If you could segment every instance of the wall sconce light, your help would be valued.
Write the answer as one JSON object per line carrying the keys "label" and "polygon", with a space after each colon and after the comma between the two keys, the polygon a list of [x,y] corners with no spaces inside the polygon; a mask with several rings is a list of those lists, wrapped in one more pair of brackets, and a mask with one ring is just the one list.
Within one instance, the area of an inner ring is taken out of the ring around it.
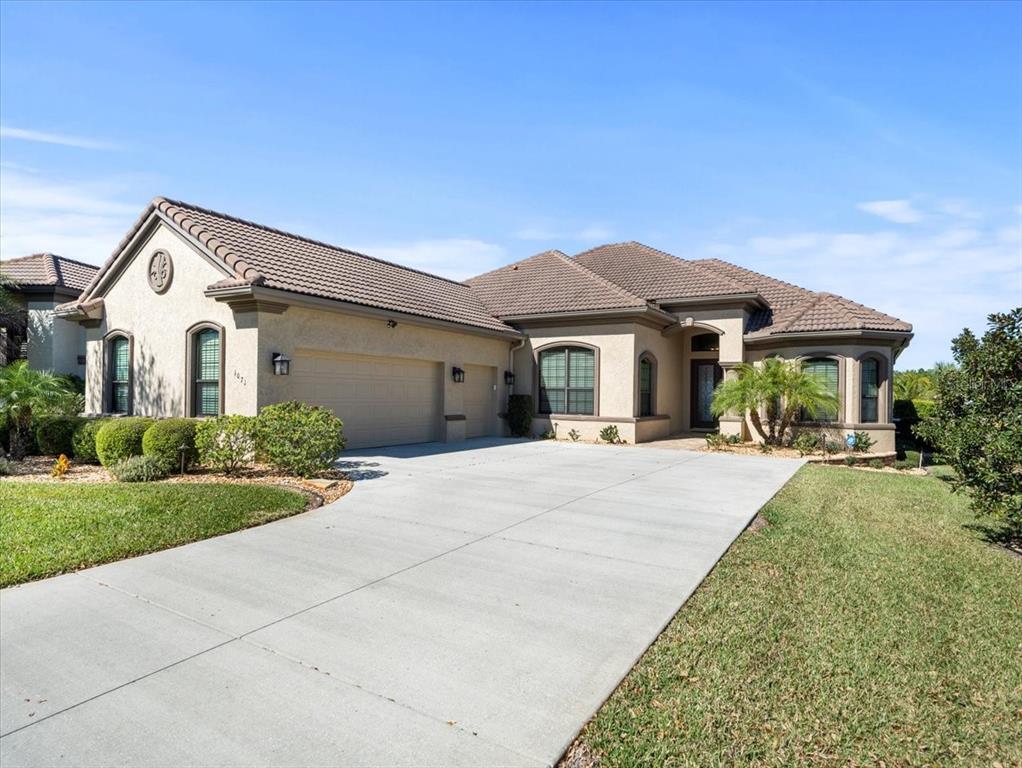
{"label": "wall sconce light", "polygon": [[515,374],[509,370],[504,371],[504,381],[506,385],[510,387],[514,384],[515,378]]}
{"label": "wall sconce light", "polygon": [[397,326],[397,322],[395,320],[391,319],[387,321],[387,327],[390,328],[394,328]]}
{"label": "wall sconce light", "polygon": [[452,378],[455,383],[463,383],[465,379],[465,372],[462,368],[458,367],[452,367]]}
{"label": "wall sconce light", "polygon": [[274,375],[278,375],[285,376],[289,375],[290,369],[290,364],[291,360],[282,353],[272,353],[272,360]]}

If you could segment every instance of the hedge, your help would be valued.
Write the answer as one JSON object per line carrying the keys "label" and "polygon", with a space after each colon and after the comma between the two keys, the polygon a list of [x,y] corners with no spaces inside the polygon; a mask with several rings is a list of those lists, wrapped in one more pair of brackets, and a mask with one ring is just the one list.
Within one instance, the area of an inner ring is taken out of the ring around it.
{"label": "hedge", "polygon": [[187,446],[184,455],[186,469],[198,459],[195,443],[195,436],[197,423],[196,419],[180,418],[169,418],[156,421],[146,430],[142,440],[142,453],[155,461],[167,472],[180,470],[182,454],[179,448],[183,445]]}
{"label": "hedge", "polygon": [[84,420],[79,417],[75,416],[51,416],[35,419],[35,440],[40,454],[46,456],[58,456],[62,454],[70,457],[74,455],[73,437],[75,432]]}
{"label": "hedge", "polygon": [[72,438],[73,456],[77,463],[100,464],[96,449],[96,435],[101,428],[109,419],[82,419],[76,428]]}
{"label": "hedge", "polygon": [[531,395],[523,394],[514,394],[509,397],[508,418],[508,424],[511,435],[517,437],[527,437],[531,435],[531,427],[533,411],[533,399]]}
{"label": "hedge", "polygon": [[329,468],[344,448],[343,423],[329,410],[297,401],[289,401],[264,407],[257,418],[257,429],[259,449],[272,466],[281,471],[305,477]]}
{"label": "hedge", "polygon": [[125,417],[110,420],[101,427],[96,436],[96,453],[102,465],[106,468],[128,457],[143,455],[142,443],[145,432],[154,422],[152,418],[138,417]]}

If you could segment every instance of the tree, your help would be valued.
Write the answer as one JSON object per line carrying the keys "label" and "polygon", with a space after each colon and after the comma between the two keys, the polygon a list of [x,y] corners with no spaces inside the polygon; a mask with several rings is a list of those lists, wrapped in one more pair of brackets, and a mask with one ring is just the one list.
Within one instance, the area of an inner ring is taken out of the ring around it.
{"label": "tree", "polygon": [[938,453],[956,472],[955,487],[971,491],[973,509],[978,513],[1004,520],[1011,535],[1022,536],[1022,306],[1009,312],[991,314],[988,318],[988,330],[980,340],[967,328],[953,342],[952,347],[957,367],[943,369],[938,382],[937,402],[932,413],[916,430],[935,447]]}
{"label": "tree", "polygon": [[29,368],[26,360],[14,362],[0,370],[0,418],[5,419],[10,428],[10,442],[11,454],[14,459],[23,458],[29,444],[33,417],[65,406],[68,395],[67,385],[59,377],[48,371],[41,371]]}
{"label": "tree", "polygon": [[894,378],[894,388],[895,398],[901,400],[933,400],[935,396],[935,390],[934,377],[927,371],[920,369],[918,370],[896,371]]}
{"label": "tree", "polygon": [[[748,413],[750,421],[764,443],[775,445],[780,444],[786,432],[802,410],[834,414],[837,409],[837,398],[817,378],[806,372],[798,362],[769,358],[759,367],[743,364],[738,367],[736,378],[721,382],[715,390],[711,409],[717,417],[729,411]],[[766,428],[762,422],[765,414]]]}

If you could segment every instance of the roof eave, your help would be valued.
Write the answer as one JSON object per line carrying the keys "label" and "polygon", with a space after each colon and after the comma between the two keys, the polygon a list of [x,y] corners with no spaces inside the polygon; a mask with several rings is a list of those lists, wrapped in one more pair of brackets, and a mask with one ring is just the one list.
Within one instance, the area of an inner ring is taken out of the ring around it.
{"label": "roof eave", "polygon": [[752,304],[758,307],[768,307],[767,303],[761,294],[757,292],[750,292],[746,293],[722,294],[714,294],[702,296],[694,296],[659,298],[655,302],[662,307],[667,306],[687,306],[701,304],[726,303],[737,303]]}
{"label": "roof eave", "polygon": [[509,326],[505,329],[495,328],[444,320],[416,314],[284,290],[254,285],[244,285],[221,288],[209,287],[203,292],[210,298],[251,311],[266,308],[275,312],[280,312],[292,305],[401,322],[438,329],[491,337],[517,339],[523,337],[520,332]]}
{"label": "roof eave", "polygon": [[641,307],[629,307],[602,309],[577,310],[511,315],[502,315],[501,320],[508,323],[524,324],[552,320],[597,318],[601,319],[619,317],[624,318],[645,317],[661,321],[665,327],[678,323],[678,318],[674,315],[657,308],[646,305]]}
{"label": "roof eave", "polygon": [[897,340],[903,340],[902,348],[906,347],[914,335],[911,330],[905,331],[882,330],[876,329],[835,329],[837,330],[817,331],[785,332],[764,335],[754,334],[746,334],[743,338],[744,343],[751,346],[807,340],[820,339],[832,340],[836,338],[860,338],[864,337]]}

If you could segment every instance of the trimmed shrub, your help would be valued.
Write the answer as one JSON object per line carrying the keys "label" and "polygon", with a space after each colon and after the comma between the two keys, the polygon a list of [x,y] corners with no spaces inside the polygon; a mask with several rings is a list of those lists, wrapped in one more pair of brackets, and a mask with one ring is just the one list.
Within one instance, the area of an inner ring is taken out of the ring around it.
{"label": "trimmed shrub", "polygon": [[801,456],[809,455],[817,452],[821,449],[819,436],[811,432],[801,432],[791,441],[791,447],[798,451]]}
{"label": "trimmed shrub", "polygon": [[181,465],[182,453],[179,448],[183,445],[188,446],[184,453],[186,468],[194,464],[198,456],[195,445],[196,420],[185,418],[169,418],[157,421],[146,430],[142,442],[143,455],[160,462],[168,473],[178,470]]}
{"label": "trimmed shrub", "polygon": [[165,478],[168,473],[160,461],[152,457],[142,456],[131,456],[113,464],[108,468],[110,473],[117,481],[129,483],[136,482],[150,482]]}
{"label": "trimmed shrub", "polygon": [[203,464],[217,471],[230,474],[253,462],[256,446],[256,418],[242,415],[222,415],[214,418],[200,420],[196,425],[194,438],[199,460]]}
{"label": "trimmed shrub", "polygon": [[851,467],[856,465],[859,461],[857,457],[853,455],[846,455],[844,458],[844,462],[847,466]]}
{"label": "trimmed shrub", "polygon": [[72,416],[50,416],[36,419],[35,433],[36,441],[40,454],[48,456],[67,455],[73,455],[74,451],[73,442],[73,437],[82,420],[78,417]]}
{"label": "trimmed shrub", "polygon": [[143,417],[125,417],[110,420],[103,424],[96,434],[96,452],[100,462],[105,467],[110,468],[114,464],[129,457],[142,455],[142,442],[145,431],[153,424],[154,419]]}
{"label": "trimmed shrub", "polygon": [[78,463],[100,464],[96,448],[96,435],[101,428],[109,419],[82,419],[74,431],[72,439],[72,454]]}
{"label": "trimmed shrub", "polygon": [[528,437],[531,433],[531,427],[533,415],[533,399],[531,395],[523,394],[514,394],[509,397],[508,414],[508,425],[511,435],[515,437]]}
{"label": "trimmed shrub", "polygon": [[857,431],[853,433],[855,440],[854,450],[857,452],[869,452],[870,449],[875,443],[868,433],[863,431]]}
{"label": "trimmed shrub", "polygon": [[305,477],[330,468],[344,448],[343,423],[330,410],[314,406],[298,401],[288,401],[264,407],[257,418],[257,432],[260,451],[271,465],[283,472]]}

